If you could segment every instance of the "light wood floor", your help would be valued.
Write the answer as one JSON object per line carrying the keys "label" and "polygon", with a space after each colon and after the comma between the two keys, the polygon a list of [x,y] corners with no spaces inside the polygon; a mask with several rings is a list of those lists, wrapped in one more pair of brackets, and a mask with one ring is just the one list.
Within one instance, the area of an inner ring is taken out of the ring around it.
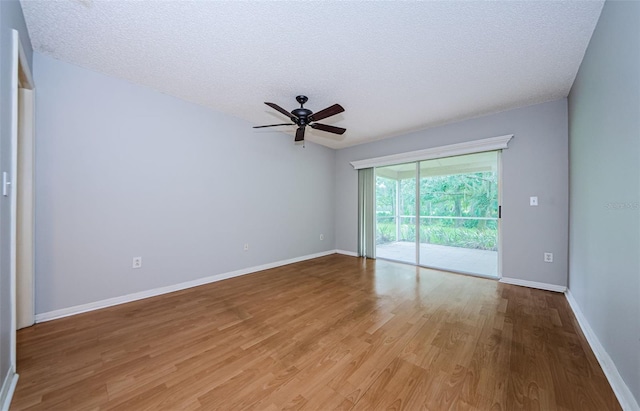
{"label": "light wood floor", "polygon": [[143,410],[147,409],[206,410],[350,409],[469,410],[616,410],[621,409],[562,294],[511,286],[488,280],[451,274],[394,263],[333,255],[132,303],[33,326],[18,333],[18,370],[20,377],[11,409],[81,410],[90,409]]}

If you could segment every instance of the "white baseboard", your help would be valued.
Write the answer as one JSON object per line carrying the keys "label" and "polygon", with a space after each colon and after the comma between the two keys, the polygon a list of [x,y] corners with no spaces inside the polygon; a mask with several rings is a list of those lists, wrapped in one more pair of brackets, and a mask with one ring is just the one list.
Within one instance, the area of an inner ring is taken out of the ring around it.
{"label": "white baseboard", "polygon": [[11,367],[8,371],[2,384],[2,387],[0,393],[0,410],[4,411],[8,411],[10,406],[17,383],[19,377]]}
{"label": "white baseboard", "polygon": [[553,284],[537,282],[506,277],[502,277],[498,282],[509,284],[539,289],[563,293],[567,290],[566,286],[561,286]]}
{"label": "white baseboard", "polygon": [[343,250],[336,249],[335,252],[335,253],[354,257],[359,257],[359,255],[355,252],[354,252]]}
{"label": "white baseboard", "polygon": [[336,249],[327,251],[275,262],[206,277],[173,285],[162,287],[112,298],[43,313],[36,314],[35,319],[36,323],[39,323],[100,309],[121,304],[165,294],[223,280],[290,264],[320,257],[336,253]]}
{"label": "white baseboard", "polygon": [[636,411],[640,410],[640,406],[619,373],[613,361],[600,342],[573,296],[569,290],[566,290],[565,295],[570,306],[573,311],[578,323],[603,371],[611,386],[623,410],[628,411]]}

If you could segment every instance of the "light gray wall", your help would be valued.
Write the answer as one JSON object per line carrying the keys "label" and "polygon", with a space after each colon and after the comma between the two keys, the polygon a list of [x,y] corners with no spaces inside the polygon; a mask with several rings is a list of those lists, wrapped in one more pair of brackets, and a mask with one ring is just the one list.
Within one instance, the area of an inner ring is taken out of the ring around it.
{"label": "light gray wall", "polygon": [[[353,252],[357,251],[357,173],[348,162],[353,161],[503,135],[514,134],[508,149],[504,150],[502,157],[503,204],[502,236],[503,248],[503,276],[513,278],[564,286],[567,280],[568,204],[568,162],[567,107],[566,99],[512,110],[417,132],[394,138],[352,147],[338,151],[336,161],[336,248]],[[543,263],[543,252],[554,252],[554,263]],[[539,196],[539,207],[529,207],[529,196]]]}
{"label": "light gray wall", "polygon": [[[35,79],[37,84],[36,227],[36,312],[41,313],[269,263],[334,249],[334,150],[310,143],[304,148],[293,143],[293,136],[270,131],[256,131],[246,122],[125,81],[94,72],[35,53]],[[143,256],[143,268],[134,270],[130,267],[134,256]],[[247,104],[261,110],[261,99]],[[243,251],[243,243],[249,243],[249,252]]]}
{"label": "light gray wall", "polygon": [[570,290],[592,328],[638,402],[640,402],[640,161],[640,2],[607,2],[604,7],[569,97],[570,139],[570,260],[569,282]]}
{"label": "light gray wall", "polygon": [[[16,0],[2,0],[0,4],[0,108],[0,168],[0,172],[5,171],[9,172],[12,166],[11,161],[11,91],[12,29],[18,30],[23,47],[30,64],[32,57],[32,49],[25,24],[20,3]],[[10,367],[10,351],[11,317],[12,307],[9,300],[10,292],[10,197],[0,197],[0,387]]]}

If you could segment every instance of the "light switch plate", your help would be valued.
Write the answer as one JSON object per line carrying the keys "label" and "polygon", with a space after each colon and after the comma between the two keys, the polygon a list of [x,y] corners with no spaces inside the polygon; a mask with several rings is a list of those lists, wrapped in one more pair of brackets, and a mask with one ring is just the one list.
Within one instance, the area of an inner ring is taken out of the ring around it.
{"label": "light switch plate", "polygon": [[538,197],[536,196],[531,196],[530,199],[530,206],[538,206]]}

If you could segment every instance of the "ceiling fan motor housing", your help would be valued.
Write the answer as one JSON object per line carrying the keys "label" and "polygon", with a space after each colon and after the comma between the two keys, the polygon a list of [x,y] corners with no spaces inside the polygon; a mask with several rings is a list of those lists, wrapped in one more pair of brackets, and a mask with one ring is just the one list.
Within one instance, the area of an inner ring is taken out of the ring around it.
{"label": "ceiling fan motor housing", "polygon": [[296,117],[291,119],[298,125],[301,126],[307,125],[309,121],[308,122],[308,118],[312,113],[312,111],[308,109],[304,108],[298,108],[291,111],[291,113]]}

